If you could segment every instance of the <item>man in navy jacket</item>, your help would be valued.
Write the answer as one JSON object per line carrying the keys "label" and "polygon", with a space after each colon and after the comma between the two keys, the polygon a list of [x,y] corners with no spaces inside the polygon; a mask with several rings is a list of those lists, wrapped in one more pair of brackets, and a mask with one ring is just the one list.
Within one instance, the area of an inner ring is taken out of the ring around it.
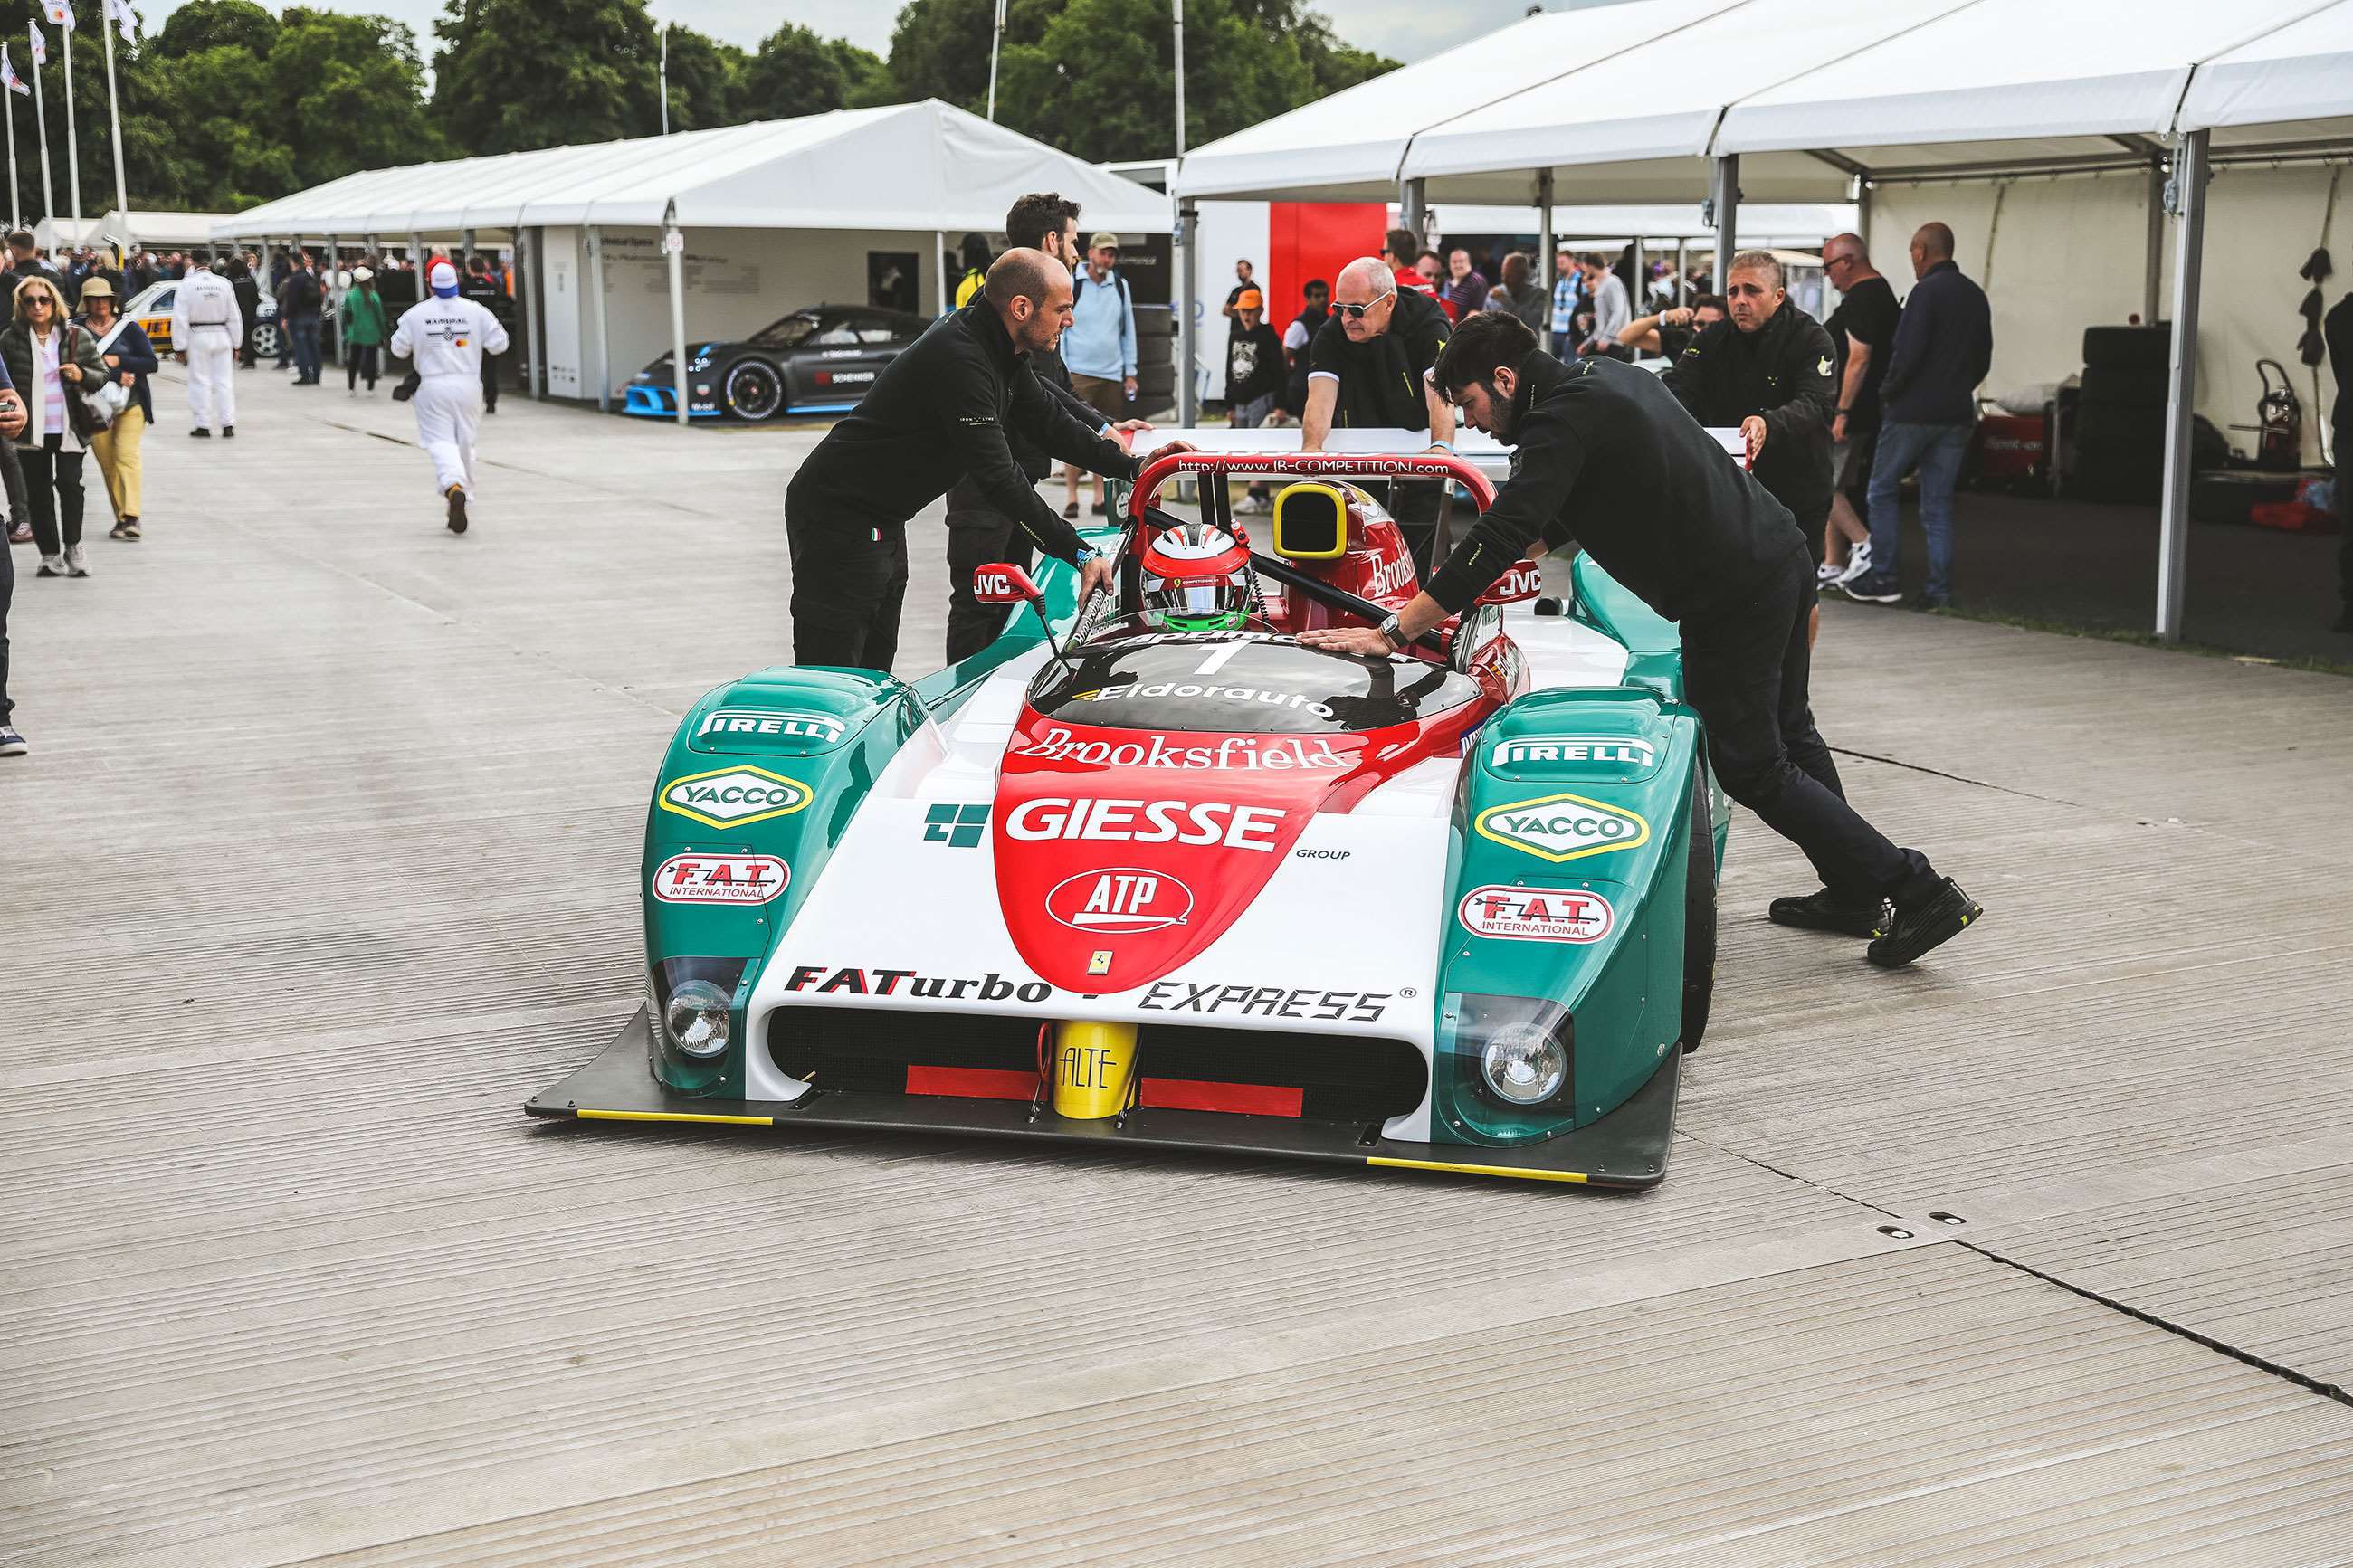
{"label": "man in navy jacket", "polygon": [[1897,324],[1882,390],[1883,425],[1868,492],[1873,570],[1846,589],[1851,597],[1866,603],[1894,604],[1901,599],[1897,571],[1899,544],[1898,489],[1906,472],[1918,468],[1921,513],[1929,558],[1923,607],[1942,608],[1950,601],[1951,497],[1975,422],[1975,394],[1989,369],[1992,341],[1989,305],[1982,289],[1961,273],[1952,259],[1954,239],[1949,226],[1931,222],[1915,232],[1909,247],[1916,281]]}

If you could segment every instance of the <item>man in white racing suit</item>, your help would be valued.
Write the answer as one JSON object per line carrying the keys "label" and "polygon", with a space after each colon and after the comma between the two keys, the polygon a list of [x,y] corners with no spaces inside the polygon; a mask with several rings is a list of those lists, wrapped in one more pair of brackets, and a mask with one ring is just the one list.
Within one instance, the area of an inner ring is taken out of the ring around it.
{"label": "man in white racing suit", "polygon": [[232,283],[212,272],[210,256],[198,251],[175,291],[170,320],[171,342],[177,357],[188,366],[188,395],[193,437],[208,438],[216,421],[224,437],[233,437],[236,414],[233,380],[235,354],[244,337],[245,322]]}
{"label": "man in white racing suit", "polygon": [[467,499],[472,488],[477,426],[482,411],[482,355],[505,352],[509,335],[487,307],[459,296],[458,273],[448,261],[438,261],[429,271],[431,297],[403,312],[389,342],[392,353],[409,358],[421,379],[414,401],[420,444],[434,461],[436,486],[447,500],[447,526],[454,534],[467,531]]}

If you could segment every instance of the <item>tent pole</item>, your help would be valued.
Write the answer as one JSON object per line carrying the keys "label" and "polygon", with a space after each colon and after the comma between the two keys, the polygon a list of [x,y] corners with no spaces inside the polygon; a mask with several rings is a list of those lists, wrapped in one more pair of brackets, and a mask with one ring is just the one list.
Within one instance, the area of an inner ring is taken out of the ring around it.
{"label": "tent pole", "polygon": [[1672,297],[1675,305],[1679,307],[1688,303],[1686,279],[1688,268],[1688,242],[1686,237],[1677,237],[1675,272]]}
{"label": "tent pole", "polygon": [[1728,279],[1731,258],[1737,249],[1738,168],[1739,154],[1722,154],[1715,161],[1709,216],[1715,232],[1715,258],[1711,272],[1712,290],[1721,294]]}
{"label": "tent pole", "polygon": [[[1400,203],[1401,213],[1400,225],[1414,234],[1418,240],[1427,244],[1426,226],[1427,215],[1426,186],[1423,180],[1417,178],[1404,181]],[[1409,268],[1413,258],[1402,258]]]}
{"label": "tent pole", "polygon": [[1179,200],[1177,216],[1178,283],[1174,301],[1177,336],[1176,353],[1178,426],[1192,429],[1198,416],[1196,362],[1198,329],[1194,319],[1198,304],[1198,210],[1195,201],[1186,198]]}
{"label": "tent pole", "polygon": [[2165,168],[2161,160],[2150,163],[2147,197],[2147,226],[2141,321],[2151,326],[2158,321],[2162,274],[2162,255],[2165,239]]}
{"label": "tent pole", "polygon": [[1554,224],[1555,177],[1552,170],[1547,167],[1537,172],[1536,196],[1539,212],[1540,252],[1535,270],[1546,296],[1546,319],[1550,318],[1550,300],[1558,279],[1556,251],[1556,240]]}
{"label": "tent pole", "polygon": [[590,255],[591,283],[597,331],[597,360],[598,376],[596,400],[599,412],[608,412],[610,407],[610,386],[607,320],[607,314],[605,247],[601,227],[591,225],[586,231]]}
{"label": "tent pole", "polygon": [[1629,287],[1630,317],[1645,314],[1647,308],[1647,252],[1643,237],[1638,234],[1631,240],[1631,281]]}
{"label": "tent pole", "polygon": [[953,306],[944,232],[935,229],[934,256],[938,268],[937,313],[945,314]]}
{"label": "tent pole", "polygon": [[668,204],[664,216],[665,232],[663,238],[667,265],[671,344],[673,352],[673,387],[676,403],[676,422],[682,429],[690,425],[683,275],[682,267],[683,237],[676,223],[674,199]]}
{"label": "tent pole", "polygon": [[2176,216],[2176,251],[2167,431],[2161,507],[2157,634],[2167,641],[2181,640],[2186,603],[2187,517],[2190,475],[2189,459],[2195,397],[2195,364],[2210,132],[2202,129],[2190,132],[2179,142],[2169,204]]}
{"label": "tent pole", "polygon": [[516,230],[517,271],[522,275],[525,321],[526,393],[536,400],[544,400],[547,391],[544,365],[540,298],[542,285],[543,231],[536,227]]}

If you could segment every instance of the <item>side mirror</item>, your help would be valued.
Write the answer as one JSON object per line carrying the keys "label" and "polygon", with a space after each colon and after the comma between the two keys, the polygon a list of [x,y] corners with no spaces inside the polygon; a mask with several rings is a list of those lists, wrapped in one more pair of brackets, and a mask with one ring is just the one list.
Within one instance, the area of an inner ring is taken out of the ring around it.
{"label": "side mirror", "polygon": [[1543,576],[1540,564],[1534,561],[1524,560],[1516,563],[1474,601],[1479,605],[1506,605],[1528,602],[1539,598],[1543,589]]}
{"label": "side mirror", "polygon": [[992,563],[976,567],[973,581],[975,597],[981,605],[1009,605],[1038,603],[1042,597],[1041,591],[1023,568],[1008,563]]}

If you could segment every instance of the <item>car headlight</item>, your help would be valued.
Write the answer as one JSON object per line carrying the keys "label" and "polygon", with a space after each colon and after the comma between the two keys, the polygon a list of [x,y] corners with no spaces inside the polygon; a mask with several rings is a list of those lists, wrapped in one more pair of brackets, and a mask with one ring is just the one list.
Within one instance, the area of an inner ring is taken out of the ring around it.
{"label": "car headlight", "polygon": [[1490,1125],[1491,1117],[1473,1116],[1484,1131],[1499,1134],[1524,1123],[1516,1113],[1542,1110],[1566,1115],[1574,1095],[1574,1022],[1567,1009],[1556,1001],[1513,995],[1458,993],[1449,994],[1446,1021],[1451,1029],[1451,1053],[1459,1067],[1462,1087],[1503,1113],[1503,1121]]}
{"label": "car headlight", "polygon": [[747,961],[741,958],[673,957],[651,966],[649,1002],[658,1042],[675,1060],[681,1058],[698,1064],[713,1064],[726,1053],[731,1040],[733,998]]}
{"label": "car headlight", "polygon": [[1528,1106],[1540,1104],[1555,1097],[1567,1079],[1568,1063],[1566,1051],[1558,1038],[1531,1022],[1510,1024],[1489,1037],[1481,1051],[1481,1073],[1489,1090],[1513,1105]]}

